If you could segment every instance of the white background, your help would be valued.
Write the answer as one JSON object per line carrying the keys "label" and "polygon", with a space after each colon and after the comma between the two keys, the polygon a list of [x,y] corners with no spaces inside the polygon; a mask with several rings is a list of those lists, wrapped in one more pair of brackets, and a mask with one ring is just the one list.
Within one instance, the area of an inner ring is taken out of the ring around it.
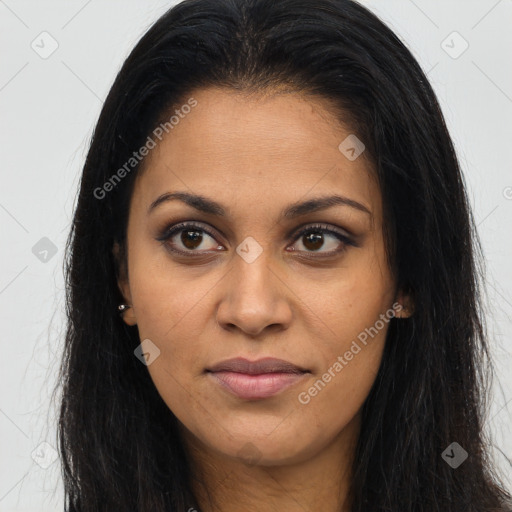
{"label": "white background", "polygon": [[[0,512],[64,510],[59,461],[44,469],[31,456],[43,440],[55,447],[55,411],[50,405],[64,332],[62,259],[80,174],[90,137],[104,99],[119,68],[138,39],[173,2],[121,0],[70,0],[66,1],[0,0],[0,104],[1,154],[0,223],[1,227],[0,310],[2,329],[0,367]],[[512,458],[511,410],[512,406],[512,266],[511,222],[512,218],[512,29],[512,0],[453,0],[441,3],[423,0],[376,0],[364,2],[397,32],[422,65],[437,92],[461,161],[485,253],[488,268],[486,313],[498,375],[486,425],[494,435],[493,454],[512,486],[512,469],[504,457]],[[43,263],[31,250],[45,236],[56,246],[56,254]],[[46,60],[32,49],[31,44],[50,49],[53,37],[59,46]],[[464,39],[470,45],[464,53],[453,59],[464,47]],[[45,30],[52,36],[39,36]],[[52,447],[42,452],[51,455]]]}

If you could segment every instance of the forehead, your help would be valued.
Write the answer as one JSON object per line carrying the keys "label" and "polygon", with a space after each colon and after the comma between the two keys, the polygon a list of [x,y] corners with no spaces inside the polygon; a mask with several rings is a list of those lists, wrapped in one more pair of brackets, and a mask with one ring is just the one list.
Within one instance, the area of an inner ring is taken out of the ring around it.
{"label": "forehead", "polygon": [[276,94],[248,94],[226,89],[208,88],[195,91],[188,96],[197,102],[193,109],[184,109],[171,129],[148,155],[143,162],[143,172],[138,176],[134,193],[138,202],[147,207],[158,195],[175,190],[184,190],[218,198],[219,202],[229,205],[259,204],[268,206],[297,201],[299,198],[338,193],[364,204],[375,214],[380,210],[380,195],[370,163],[363,152],[357,159],[349,159],[339,146],[354,136],[349,126],[337,117],[331,103],[324,99],[291,92],[280,92]]}

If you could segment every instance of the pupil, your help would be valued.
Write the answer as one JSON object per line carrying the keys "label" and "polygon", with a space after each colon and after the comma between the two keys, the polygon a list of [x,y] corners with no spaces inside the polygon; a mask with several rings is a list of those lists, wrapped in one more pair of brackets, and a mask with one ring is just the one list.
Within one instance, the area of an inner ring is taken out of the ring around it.
{"label": "pupil", "polygon": [[199,231],[189,230],[182,232],[181,240],[185,247],[189,248],[187,249],[192,249],[196,248],[195,243],[199,240],[198,246],[202,240],[202,236]]}
{"label": "pupil", "polygon": [[323,244],[323,235],[318,233],[311,233],[305,236],[306,240],[306,243],[304,243],[305,247],[309,249],[314,250],[319,249]]}

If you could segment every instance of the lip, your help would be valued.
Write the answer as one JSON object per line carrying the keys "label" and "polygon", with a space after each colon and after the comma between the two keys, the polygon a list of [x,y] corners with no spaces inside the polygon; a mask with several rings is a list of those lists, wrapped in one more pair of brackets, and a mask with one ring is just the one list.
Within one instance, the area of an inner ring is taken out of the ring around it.
{"label": "lip", "polygon": [[253,361],[240,357],[238,357],[222,361],[207,369],[210,372],[230,372],[241,373],[251,375],[257,375],[271,373],[304,373],[308,370],[281,359],[268,357]]}
{"label": "lip", "polygon": [[223,361],[205,370],[215,381],[233,394],[243,399],[254,400],[268,398],[299,382],[310,372],[306,369],[283,360],[269,357],[254,361],[250,361],[244,358],[236,358]]}

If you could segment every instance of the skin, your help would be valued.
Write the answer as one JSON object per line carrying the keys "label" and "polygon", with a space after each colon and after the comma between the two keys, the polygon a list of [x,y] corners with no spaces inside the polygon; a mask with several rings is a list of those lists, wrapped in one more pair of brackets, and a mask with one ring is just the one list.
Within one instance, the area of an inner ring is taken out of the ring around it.
{"label": "skin", "polygon": [[[405,308],[397,316],[407,317],[412,305],[398,290],[386,262],[383,236],[381,195],[365,153],[351,162],[337,147],[352,131],[331,115],[332,107],[325,99],[277,90],[272,94],[249,95],[227,89],[206,88],[190,94],[199,102],[146,157],[143,171],[137,177],[130,207],[127,236],[128,264],[118,283],[127,304],[134,305],[122,317],[128,325],[137,325],[141,341],[149,338],[161,353],[146,367],[161,397],[180,421],[182,435],[191,463],[205,485],[192,484],[202,510],[227,512],[243,510],[293,511],[350,509],[350,469],[360,428],[360,411],[376,376],[381,361],[388,323],[305,405],[298,400],[299,393],[306,392],[350,347],[352,342],[397,301]],[[282,358],[310,371],[297,383],[274,396],[261,400],[243,400],[227,392],[204,371],[217,362],[239,356],[252,360],[268,357]],[[292,219],[279,220],[279,212],[291,204],[334,193],[364,204],[371,214],[343,204]],[[220,203],[226,211],[225,218],[200,212],[178,200],[164,202],[147,214],[150,204],[163,193],[180,191],[198,194]],[[202,231],[202,240],[185,247],[181,231],[164,244],[156,240],[166,228],[183,221],[194,221],[215,234],[215,238]],[[301,227],[319,223],[348,234],[357,246],[345,244],[325,231],[323,242],[313,247],[306,236],[294,237]],[[250,264],[235,251],[247,237],[255,238],[263,252]],[[175,256],[168,248],[173,243],[179,250],[202,252],[202,257]],[[344,246],[345,250],[328,258],[321,255]]]}

